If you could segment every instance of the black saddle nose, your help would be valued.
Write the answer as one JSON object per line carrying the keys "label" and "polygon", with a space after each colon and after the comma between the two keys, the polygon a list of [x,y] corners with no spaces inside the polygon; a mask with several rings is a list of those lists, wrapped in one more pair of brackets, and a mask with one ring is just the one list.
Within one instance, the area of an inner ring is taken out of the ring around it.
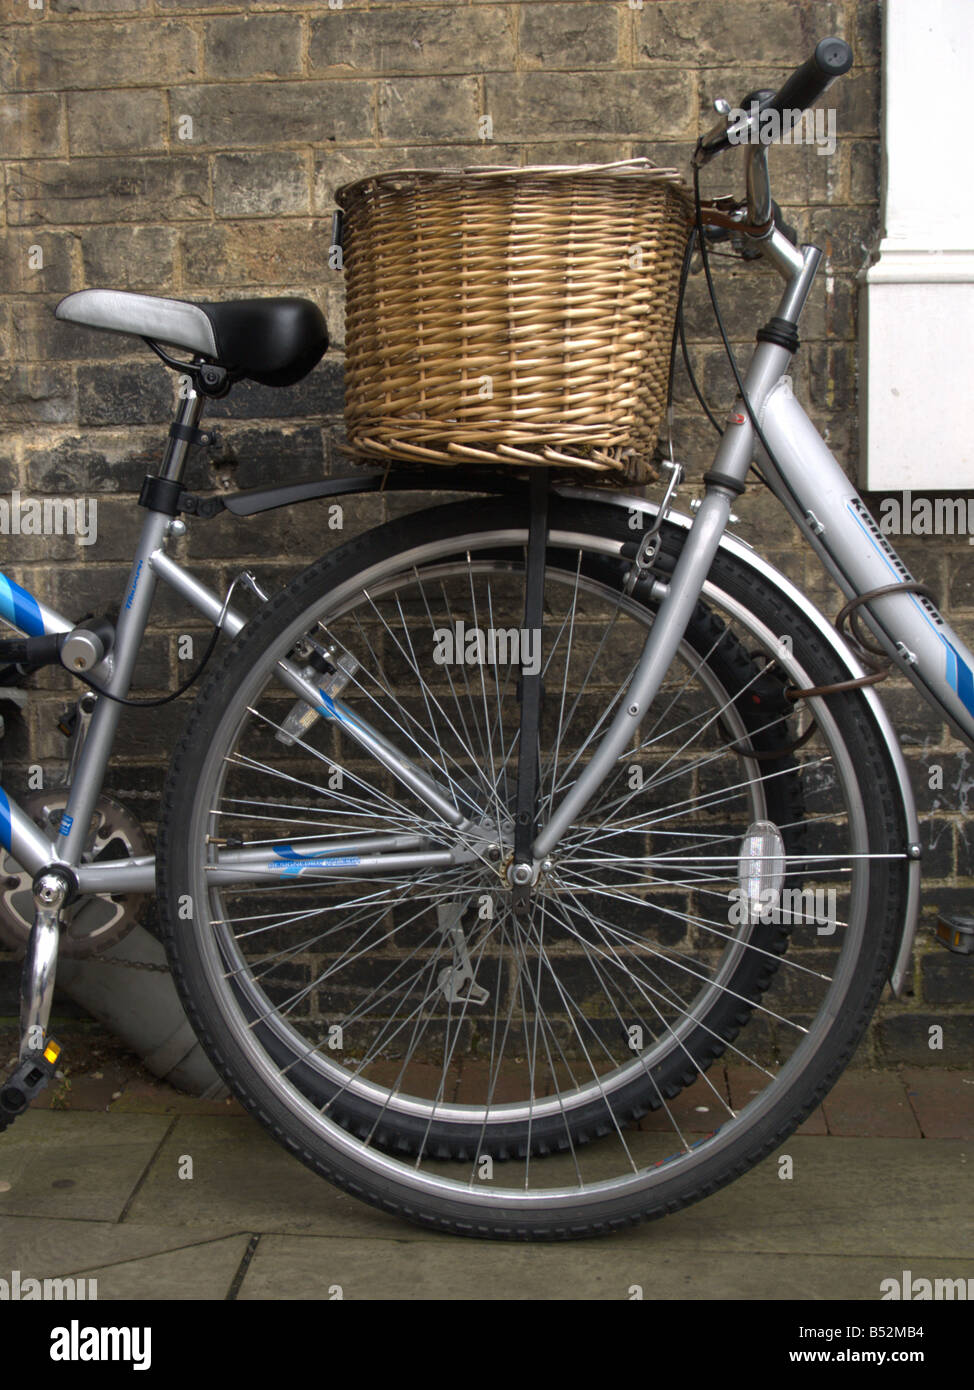
{"label": "black saddle nose", "polygon": [[235,377],[245,377],[270,386],[288,386],[303,378],[318,362],[328,347],[328,334],[324,317],[317,305],[304,298],[282,297],[197,304],[212,325],[217,347],[217,361]]}

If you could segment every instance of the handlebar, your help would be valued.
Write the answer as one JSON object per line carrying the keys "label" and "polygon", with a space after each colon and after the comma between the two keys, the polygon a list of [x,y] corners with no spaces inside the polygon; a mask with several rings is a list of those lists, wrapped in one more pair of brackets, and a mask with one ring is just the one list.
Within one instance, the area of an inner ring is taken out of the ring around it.
{"label": "handlebar", "polygon": [[[834,37],[826,37],[819,42],[810,58],[796,68],[776,94],[765,96],[758,102],[759,112],[774,111],[787,120],[789,129],[797,123],[805,109],[815,104],[835,79],[848,71],[853,63],[852,49],[844,40]],[[700,168],[732,144],[725,111],[724,118],[709,132],[698,140],[693,163]],[[746,97],[742,104],[746,110],[749,104]]]}
{"label": "handlebar", "polygon": [[853,62],[853,54],[850,45],[839,38],[827,37],[820,41],[811,57],[799,66],[780,89],[768,108],[782,113],[788,110],[804,110],[815,104],[835,79],[849,71]]}

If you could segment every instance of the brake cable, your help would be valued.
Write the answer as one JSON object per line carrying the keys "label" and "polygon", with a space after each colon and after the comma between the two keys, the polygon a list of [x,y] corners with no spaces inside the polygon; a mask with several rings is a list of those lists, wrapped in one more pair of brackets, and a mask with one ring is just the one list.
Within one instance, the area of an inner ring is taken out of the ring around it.
{"label": "brake cable", "polygon": [[719,436],[723,436],[723,430],[702,393],[690,358],[685,330],[684,301],[698,228],[692,227],[689,235],[680,277],[676,317],[670,355],[670,370],[666,406],[668,418],[672,407],[673,385],[675,372],[677,345],[681,350],[683,361],[692,390],[707,418]]}

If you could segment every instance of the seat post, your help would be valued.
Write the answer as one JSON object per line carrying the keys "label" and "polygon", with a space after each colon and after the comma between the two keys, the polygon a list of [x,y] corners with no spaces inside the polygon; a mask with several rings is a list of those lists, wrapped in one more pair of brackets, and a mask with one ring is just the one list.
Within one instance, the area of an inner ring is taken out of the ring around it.
{"label": "seat post", "polygon": [[169,480],[180,482],[190,446],[195,442],[199,442],[196,437],[199,422],[202,415],[204,400],[202,395],[191,387],[188,395],[180,401],[173,423],[170,428],[166,450],[159,476]]}

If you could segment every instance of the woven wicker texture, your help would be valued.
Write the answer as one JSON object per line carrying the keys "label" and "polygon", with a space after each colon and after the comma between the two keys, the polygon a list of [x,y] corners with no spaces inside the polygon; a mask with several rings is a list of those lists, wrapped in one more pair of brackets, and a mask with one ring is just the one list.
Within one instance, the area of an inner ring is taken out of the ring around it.
{"label": "woven wicker texture", "polygon": [[365,179],[337,191],[344,213],[343,258],[347,284],[346,347],[346,426],[351,448],[371,458],[409,460],[425,464],[481,463],[590,470],[620,484],[645,482],[654,476],[651,461],[664,411],[680,268],[693,212],[678,173],[631,161],[622,165],[454,172],[408,171]]}

